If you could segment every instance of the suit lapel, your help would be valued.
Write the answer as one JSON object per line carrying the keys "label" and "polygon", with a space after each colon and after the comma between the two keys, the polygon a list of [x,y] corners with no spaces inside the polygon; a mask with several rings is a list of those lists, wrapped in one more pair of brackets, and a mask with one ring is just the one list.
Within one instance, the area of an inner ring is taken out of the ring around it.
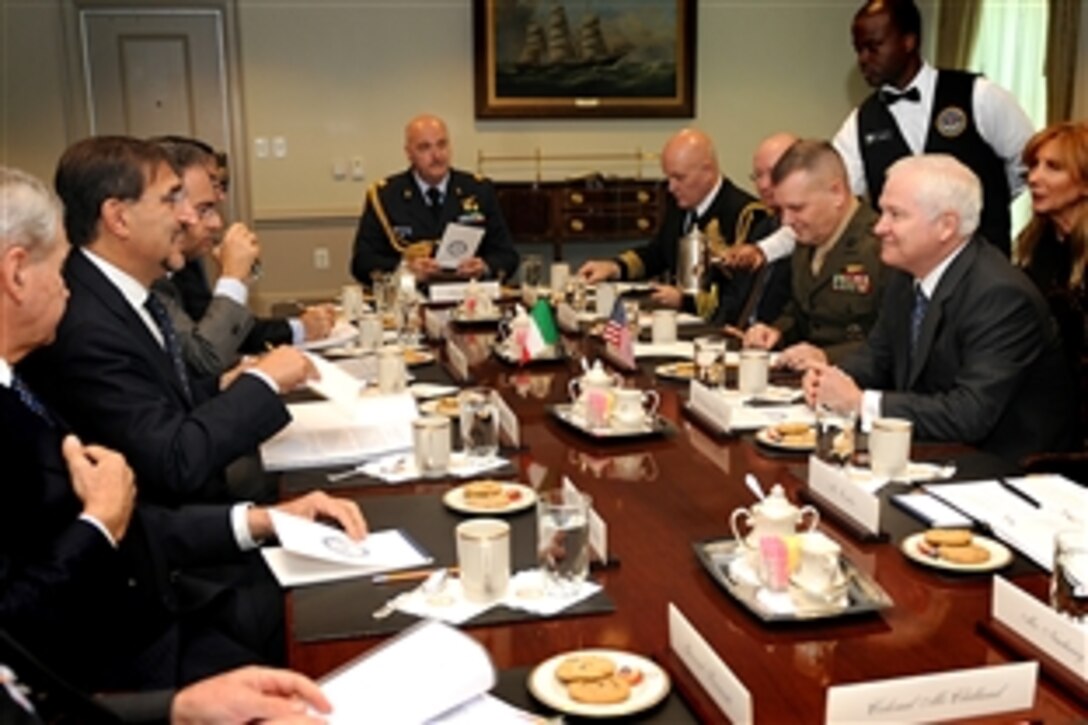
{"label": "suit lapel", "polygon": [[187,409],[190,405],[167,353],[150,332],[144,322],[119,291],[80,250],[73,250],[66,262],[66,274],[68,282],[74,286],[78,284],[97,299],[108,312],[114,316],[119,324],[118,334],[140,348],[143,355],[152,361],[163,382],[172,387],[181,403]]}

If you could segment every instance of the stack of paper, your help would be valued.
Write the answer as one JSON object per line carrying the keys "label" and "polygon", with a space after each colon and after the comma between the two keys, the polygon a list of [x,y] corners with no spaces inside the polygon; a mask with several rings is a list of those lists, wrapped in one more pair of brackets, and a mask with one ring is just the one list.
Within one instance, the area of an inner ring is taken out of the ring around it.
{"label": "stack of paper", "polygon": [[363,541],[353,541],[341,530],[272,509],[271,516],[281,547],[269,547],[262,549],[262,555],[278,582],[285,588],[423,566],[433,561],[399,530],[388,530],[370,533]]}
{"label": "stack of paper", "polygon": [[409,392],[392,395],[361,396],[356,400],[352,414],[342,404],[329,401],[287,405],[293,421],[262,445],[261,454],[266,470],[279,471],[352,464],[393,452],[410,450],[412,446],[412,421],[419,416],[415,401]]}
{"label": "stack of paper", "polygon": [[327,722],[334,724],[382,723],[386,725],[431,722],[531,722],[530,716],[486,695],[496,682],[496,674],[485,649],[473,639],[453,628],[437,622],[426,622],[412,628],[327,677],[321,683],[321,687],[334,709]]}

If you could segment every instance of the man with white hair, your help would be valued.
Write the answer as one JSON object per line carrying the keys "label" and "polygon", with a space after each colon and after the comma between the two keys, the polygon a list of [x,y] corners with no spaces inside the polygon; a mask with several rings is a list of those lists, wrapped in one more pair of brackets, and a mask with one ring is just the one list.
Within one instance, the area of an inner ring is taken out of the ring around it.
{"label": "man with white hair", "polygon": [[1045,302],[1026,276],[1011,266],[1001,252],[977,235],[982,198],[979,180],[965,165],[947,155],[924,155],[900,159],[889,170],[880,200],[882,214],[874,230],[882,242],[881,259],[893,270],[877,322],[864,345],[841,363],[841,369],[819,364],[805,373],[804,386],[808,403],[857,412],[866,431],[875,417],[892,416],[911,420],[916,439],[963,442],[1013,461],[1035,452],[1071,450],[1077,442],[1072,383],[1062,363],[1060,340]]}

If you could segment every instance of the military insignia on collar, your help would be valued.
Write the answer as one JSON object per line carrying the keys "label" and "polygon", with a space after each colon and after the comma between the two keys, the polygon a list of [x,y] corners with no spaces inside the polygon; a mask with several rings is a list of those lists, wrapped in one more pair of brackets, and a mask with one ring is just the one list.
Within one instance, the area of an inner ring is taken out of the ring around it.
{"label": "military insignia on collar", "polygon": [[967,124],[967,115],[963,109],[955,106],[950,106],[941,110],[936,117],[935,125],[938,133],[947,138],[954,138],[959,136],[965,131]]}
{"label": "military insignia on collar", "polygon": [[403,197],[405,200],[409,200],[413,198],[413,190],[409,187],[404,189],[403,193]]}

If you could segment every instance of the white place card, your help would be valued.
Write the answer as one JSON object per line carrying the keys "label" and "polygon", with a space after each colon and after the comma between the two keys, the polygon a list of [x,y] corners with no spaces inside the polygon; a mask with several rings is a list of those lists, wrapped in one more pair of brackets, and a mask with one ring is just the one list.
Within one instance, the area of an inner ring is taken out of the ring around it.
{"label": "white place card", "polygon": [[742,725],[753,722],[753,711],[751,694],[741,681],[721,659],[697,630],[671,601],[668,606],[668,627],[670,648],[685,665],[726,717],[731,721]]}
{"label": "white place card", "polygon": [[1088,682],[1088,623],[1078,623],[1058,612],[1000,576],[996,576],[994,582],[992,601],[992,616],[1057,661],[1082,681]]}
{"label": "white place card", "polygon": [[579,315],[570,304],[563,302],[556,307],[557,323],[560,329],[566,332],[577,333],[580,331],[580,324]]}
{"label": "white place card", "polygon": [[588,513],[589,534],[589,544],[597,559],[603,564],[608,563],[608,545],[607,541],[608,537],[607,525],[602,517],[597,513],[595,509],[591,508]]}
{"label": "white place card", "polygon": [[1038,674],[1038,662],[1026,662],[953,671],[939,674],[900,678],[832,687],[827,691],[826,722],[928,722],[973,717],[1029,709],[1034,704]]}
{"label": "white place card", "polygon": [[[455,282],[457,283],[435,283],[430,285],[428,291],[431,302],[459,302],[463,300],[469,288],[469,283]],[[498,281],[476,281],[476,288],[492,299],[498,299],[501,295],[501,289]]]}
{"label": "white place card", "polygon": [[723,431],[728,431],[730,427],[731,410],[727,399],[718,393],[716,389],[710,387],[696,380],[692,380],[690,387],[690,393],[689,402],[693,409]]}
{"label": "white place card", "polygon": [[469,366],[467,354],[457,345],[452,340],[448,340],[446,347],[447,359],[456,378],[461,381],[467,381],[469,378]]}
{"label": "white place card", "polygon": [[848,475],[842,468],[826,462],[813,455],[809,457],[808,473],[808,485],[811,490],[836,507],[841,513],[866,532],[876,535],[880,534],[880,499],[852,481]]}
{"label": "white place card", "polygon": [[504,398],[497,390],[492,390],[492,398],[498,414],[500,433],[505,436],[508,442],[513,448],[521,448],[520,429],[518,418]]}
{"label": "white place card", "polygon": [[424,327],[426,334],[429,338],[437,340],[445,337],[448,318],[448,313],[429,309],[424,309]]}

